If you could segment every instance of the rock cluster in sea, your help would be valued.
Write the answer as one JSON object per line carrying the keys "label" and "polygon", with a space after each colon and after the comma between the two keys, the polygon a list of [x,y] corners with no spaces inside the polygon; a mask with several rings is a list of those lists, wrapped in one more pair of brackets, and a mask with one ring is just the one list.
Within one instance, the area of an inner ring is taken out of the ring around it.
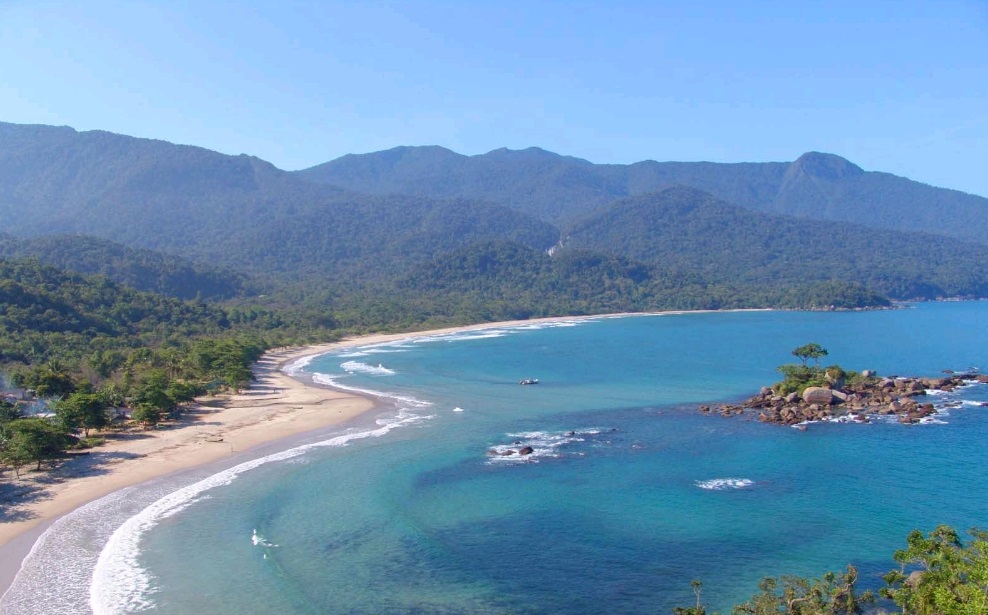
{"label": "rock cluster in sea", "polygon": [[834,420],[843,417],[854,421],[867,422],[872,415],[895,415],[900,423],[915,423],[936,412],[935,404],[925,401],[928,391],[950,391],[974,381],[988,384],[988,375],[976,374],[954,374],[940,378],[913,378],[909,377],[879,378],[865,371],[866,377],[859,382],[851,383],[840,382],[830,387],[810,387],[801,392],[780,396],[770,387],[763,387],[759,393],[739,405],[725,404],[716,407],[701,406],[701,411],[707,413],[719,413],[725,416],[744,414],[748,410],[759,410],[758,419],[764,422],[791,426],[810,421]]}

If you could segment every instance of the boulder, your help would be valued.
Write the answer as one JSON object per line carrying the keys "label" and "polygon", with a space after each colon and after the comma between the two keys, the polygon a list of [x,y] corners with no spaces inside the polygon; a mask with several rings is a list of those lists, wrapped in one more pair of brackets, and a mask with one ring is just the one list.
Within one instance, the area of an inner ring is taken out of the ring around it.
{"label": "boulder", "polygon": [[831,393],[833,397],[838,401],[838,403],[846,402],[849,398],[848,394],[838,390],[832,390]]}
{"label": "boulder", "polygon": [[518,451],[518,455],[523,456],[531,455],[534,451],[534,449],[530,446],[524,446]]}
{"label": "boulder", "polygon": [[821,387],[809,387],[803,391],[802,397],[805,402],[811,404],[825,404],[829,405],[833,400],[833,392],[829,389]]}
{"label": "boulder", "polygon": [[799,395],[796,391],[788,394],[785,398],[785,402],[790,404],[795,403],[799,400]]}
{"label": "boulder", "polygon": [[862,370],[861,372],[861,376],[866,379],[876,377],[877,373],[873,370]]}

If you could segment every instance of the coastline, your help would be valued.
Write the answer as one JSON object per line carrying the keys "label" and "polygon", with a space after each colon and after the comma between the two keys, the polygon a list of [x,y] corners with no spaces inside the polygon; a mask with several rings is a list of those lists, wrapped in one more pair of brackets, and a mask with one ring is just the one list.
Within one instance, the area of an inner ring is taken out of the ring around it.
{"label": "coastline", "polygon": [[554,317],[488,323],[392,334],[373,334],[325,344],[268,352],[254,366],[255,380],[247,390],[238,394],[203,399],[176,424],[164,429],[141,432],[113,440],[84,456],[77,456],[49,475],[54,479],[46,483],[41,493],[32,494],[29,502],[13,503],[13,520],[0,522],[0,597],[8,589],[37,540],[53,522],[83,505],[124,488],[141,484],[151,480],[219,462],[257,447],[343,423],[375,408],[377,402],[371,397],[320,385],[289,375],[282,371],[285,366],[304,358],[352,347],[470,331],[558,322],[635,316],[691,314],[716,311],[703,310]]}

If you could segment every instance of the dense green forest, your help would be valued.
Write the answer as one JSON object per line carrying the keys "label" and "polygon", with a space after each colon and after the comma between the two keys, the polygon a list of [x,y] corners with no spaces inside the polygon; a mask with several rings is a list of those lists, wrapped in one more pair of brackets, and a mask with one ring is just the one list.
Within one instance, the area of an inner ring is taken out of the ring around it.
{"label": "dense green forest", "polygon": [[133,420],[151,425],[176,412],[198,395],[221,390],[237,390],[251,382],[251,365],[270,347],[334,339],[340,333],[302,312],[283,312],[241,305],[220,305],[134,290],[101,276],[82,276],[29,260],[0,260],[0,392],[10,387],[28,390],[56,414],[54,421],[25,415],[24,408],[0,397],[0,463],[18,470],[29,462],[38,464],[57,457],[66,449],[90,446],[89,430],[108,428],[117,408],[128,408]]}
{"label": "dense green forest", "polygon": [[883,231],[752,212],[724,202],[705,192],[678,186],[657,193],[624,199],[606,206],[574,224],[565,234],[562,243],[565,249],[590,249],[682,269],[692,269],[714,283],[791,285],[830,280],[855,281],[893,298],[906,299],[988,295],[988,246],[962,242],[926,234]]}
{"label": "dense green forest", "polygon": [[988,244],[988,198],[926,185],[886,173],[866,171],[837,155],[809,152],[792,162],[734,163],[644,161],[628,165],[597,164],[535,148],[514,151],[502,149],[475,156],[464,156],[438,146],[404,147],[362,155],[349,155],[296,173],[304,179],[372,194],[405,194],[438,198],[476,198],[512,207],[562,226],[614,200],[651,193],[679,185],[695,188],[752,211],[855,224],[877,229],[911,232],[922,229],[935,234]]}
{"label": "dense green forest", "polygon": [[43,236],[32,239],[21,239],[0,232],[0,258],[9,259],[35,258],[44,263],[58,268],[89,275],[101,275],[132,288],[184,299],[220,300],[233,298],[249,292],[246,275],[229,270],[218,269],[179,257],[139,248],[132,248],[110,241],[82,235],[57,235]]}

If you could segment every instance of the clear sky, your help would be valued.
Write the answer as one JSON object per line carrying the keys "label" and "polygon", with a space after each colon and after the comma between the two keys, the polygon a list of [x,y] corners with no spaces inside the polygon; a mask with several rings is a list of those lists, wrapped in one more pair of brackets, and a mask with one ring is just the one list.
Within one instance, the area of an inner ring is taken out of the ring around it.
{"label": "clear sky", "polygon": [[439,144],[464,154],[536,146],[596,162],[628,163],[641,160],[788,161],[809,150],[837,153],[864,167],[988,197],[988,0],[803,2],[742,1],[562,2],[549,1],[361,2],[80,1],[0,0],[0,121],[64,125],[198,145],[230,154],[251,153],[286,169],[304,168],[350,153],[370,152],[396,146]]}

